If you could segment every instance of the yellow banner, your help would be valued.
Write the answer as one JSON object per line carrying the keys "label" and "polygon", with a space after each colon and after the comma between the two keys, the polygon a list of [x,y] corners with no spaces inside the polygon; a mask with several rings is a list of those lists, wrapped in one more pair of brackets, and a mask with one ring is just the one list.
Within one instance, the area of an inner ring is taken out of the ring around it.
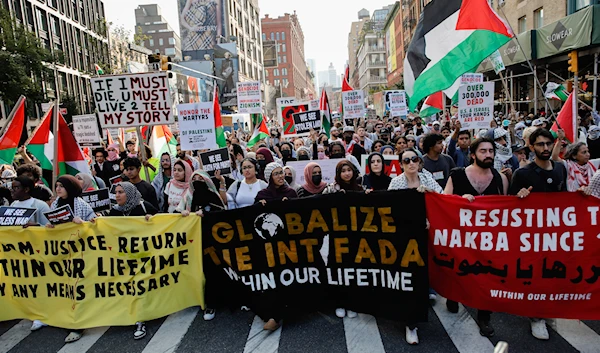
{"label": "yellow banner", "polygon": [[79,225],[72,223],[60,225],[53,229],[38,227],[0,227],[0,321],[15,319],[38,319],[52,326],[72,329],[105,326],[131,325],[138,321],[146,321],[162,317],[192,306],[204,306],[204,279],[202,263],[201,218],[194,215],[184,218],[179,215],[157,215],[147,221],[142,217],[100,217],[96,222]]}

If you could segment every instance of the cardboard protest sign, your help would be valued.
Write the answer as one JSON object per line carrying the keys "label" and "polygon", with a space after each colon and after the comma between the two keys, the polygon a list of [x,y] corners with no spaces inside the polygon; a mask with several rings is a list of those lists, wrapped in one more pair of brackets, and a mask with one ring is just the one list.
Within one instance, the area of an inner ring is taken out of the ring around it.
{"label": "cardboard protest sign", "polygon": [[389,101],[390,107],[390,113],[391,117],[400,117],[408,115],[408,111],[405,92],[404,91],[400,91],[396,93],[392,93],[389,95],[390,103]]}
{"label": "cardboard protest sign", "polygon": [[459,94],[458,117],[463,129],[475,129],[490,128],[490,123],[493,118],[494,94],[494,82],[484,82],[473,84],[463,85],[459,87]]}
{"label": "cardboard protest sign", "polygon": [[277,114],[277,121],[280,126],[284,126],[282,124],[283,119],[282,114],[282,108],[284,105],[288,105],[297,102],[296,98],[292,97],[285,97],[281,98],[277,98],[276,100]]}
{"label": "cardboard protest sign", "polygon": [[321,110],[314,110],[312,111],[302,112],[293,114],[293,117],[296,130],[296,134],[299,136],[304,135],[309,135],[311,129],[317,131],[321,129],[322,122],[321,119]]}
{"label": "cardboard protest sign", "polygon": [[237,85],[238,113],[243,114],[258,114],[262,113],[262,102],[260,85],[260,81],[251,81],[247,82],[238,82]]}
{"label": "cardboard protest sign", "polygon": [[12,207],[2,206],[0,209],[0,226],[21,226],[26,225],[37,210],[28,208]]}
{"label": "cardboard protest sign", "polygon": [[203,170],[207,172],[211,177],[214,176],[216,171],[219,170],[221,175],[231,174],[231,161],[229,157],[229,152],[228,148],[220,148],[222,149],[213,150],[206,152],[200,154],[200,158]]}
{"label": "cardboard protest sign", "polygon": [[[399,155],[383,155],[384,159],[385,169],[385,174],[393,178],[402,174],[401,164],[399,160]],[[367,167],[368,154],[363,154],[360,159],[361,169],[361,174],[364,175],[370,172]]]}
{"label": "cardboard protest sign", "polygon": [[80,146],[85,147],[101,146],[101,137],[98,128],[97,121],[97,117],[92,114],[88,115],[84,115],[72,116],[73,126],[73,134]]}
{"label": "cardboard protest sign", "polygon": [[190,151],[204,149],[212,149],[218,147],[216,139],[213,102],[200,102],[200,103],[180,104],[177,106],[181,149],[185,151]]}
{"label": "cardboard protest sign", "polygon": [[342,98],[343,110],[344,118],[349,119],[353,119],[360,118],[364,117],[365,113],[364,94],[363,90],[355,90],[351,91],[342,92]]}
{"label": "cardboard protest sign", "polygon": [[59,207],[54,210],[44,213],[44,215],[48,220],[52,224],[56,225],[73,221],[74,216],[71,208],[69,204]]}
{"label": "cardboard protest sign", "polygon": [[106,75],[95,77],[90,80],[92,90],[98,114],[98,118],[103,129],[119,127],[131,127],[153,125],[169,125],[174,123],[174,118],[171,103],[167,73],[163,72],[152,73],[106,76]]}
{"label": "cardboard protest sign", "polygon": [[488,58],[493,67],[494,70],[496,74],[499,74],[501,71],[505,70],[505,66],[501,55],[497,49],[495,52],[491,54]]}
{"label": "cardboard protest sign", "polygon": [[289,104],[285,104],[281,106],[282,122],[282,137],[292,137],[297,136],[297,134],[293,115],[297,113],[319,110],[319,100],[314,100],[312,101],[291,103]]}
{"label": "cardboard protest sign", "polygon": [[315,160],[293,161],[286,162],[286,166],[292,167],[296,172],[296,184],[302,185],[306,183],[304,176],[304,170],[307,164],[314,162],[318,164],[321,169],[323,182],[329,183],[333,183],[335,180],[335,171],[337,164],[343,159],[325,159],[321,160]]}
{"label": "cardboard protest sign", "polygon": [[466,73],[461,76],[461,80],[460,85],[463,85],[475,83],[480,83],[484,82],[482,73]]}
{"label": "cardboard protest sign", "polygon": [[95,212],[98,212],[110,209],[111,201],[108,188],[104,188],[98,190],[90,191],[82,193],[81,198],[90,205]]}

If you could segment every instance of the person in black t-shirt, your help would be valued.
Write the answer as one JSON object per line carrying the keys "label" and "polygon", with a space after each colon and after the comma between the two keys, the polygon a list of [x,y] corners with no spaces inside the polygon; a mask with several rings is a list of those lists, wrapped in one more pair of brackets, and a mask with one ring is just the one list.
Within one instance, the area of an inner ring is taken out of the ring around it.
{"label": "person in black t-shirt", "polygon": [[158,202],[155,190],[153,186],[149,183],[141,179],[139,175],[141,168],[141,163],[140,159],[128,157],[123,161],[124,169],[124,173],[131,183],[135,185],[138,190],[141,194],[143,199],[148,202],[154,206],[154,208],[159,209]]}
{"label": "person in black t-shirt", "polygon": [[31,197],[38,199],[47,203],[50,205],[51,201],[53,195],[50,189],[44,185],[40,183],[42,172],[41,168],[33,164],[28,163],[20,166],[16,169],[17,176],[25,176],[33,180],[35,184],[34,188],[31,192]]}

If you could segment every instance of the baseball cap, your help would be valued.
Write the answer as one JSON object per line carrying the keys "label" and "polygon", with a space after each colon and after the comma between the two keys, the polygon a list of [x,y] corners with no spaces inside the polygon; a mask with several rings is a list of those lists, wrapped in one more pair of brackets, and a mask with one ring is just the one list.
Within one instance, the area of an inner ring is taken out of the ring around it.
{"label": "baseball cap", "polygon": [[532,126],[538,127],[543,125],[544,121],[541,119],[536,119],[532,122]]}
{"label": "baseball cap", "polygon": [[383,134],[390,134],[390,130],[387,128],[382,128],[379,133],[380,135]]}
{"label": "baseball cap", "polygon": [[526,147],[527,146],[517,143],[519,144],[512,145],[511,148],[512,146],[512,151],[514,152],[518,152],[525,149]]}
{"label": "baseball cap", "polygon": [[353,132],[355,131],[353,126],[346,126],[343,128],[343,132]]}
{"label": "baseball cap", "polygon": [[13,170],[9,169],[2,171],[1,179],[7,179],[16,178],[17,175],[16,174]]}

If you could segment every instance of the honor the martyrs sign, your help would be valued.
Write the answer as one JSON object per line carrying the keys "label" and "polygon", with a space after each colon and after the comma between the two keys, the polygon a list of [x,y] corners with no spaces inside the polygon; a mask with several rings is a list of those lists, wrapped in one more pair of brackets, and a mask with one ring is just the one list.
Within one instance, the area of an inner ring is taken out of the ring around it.
{"label": "honor the martyrs sign", "polygon": [[404,191],[369,194],[354,193],[326,195],[297,200],[267,202],[266,206],[258,205],[247,208],[206,215],[203,219],[203,235],[205,274],[207,278],[207,303],[220,298],[209,298],[210,287],[214,286],[229,295],[224,300],[230,305],[237,303],[249,306],[263,318],[283,317],[296,310],[307,311],[328,308],[344,307],[351,310],[404,321],[426,321],[428,308],[427,260],[424,198],[421,193]]}

